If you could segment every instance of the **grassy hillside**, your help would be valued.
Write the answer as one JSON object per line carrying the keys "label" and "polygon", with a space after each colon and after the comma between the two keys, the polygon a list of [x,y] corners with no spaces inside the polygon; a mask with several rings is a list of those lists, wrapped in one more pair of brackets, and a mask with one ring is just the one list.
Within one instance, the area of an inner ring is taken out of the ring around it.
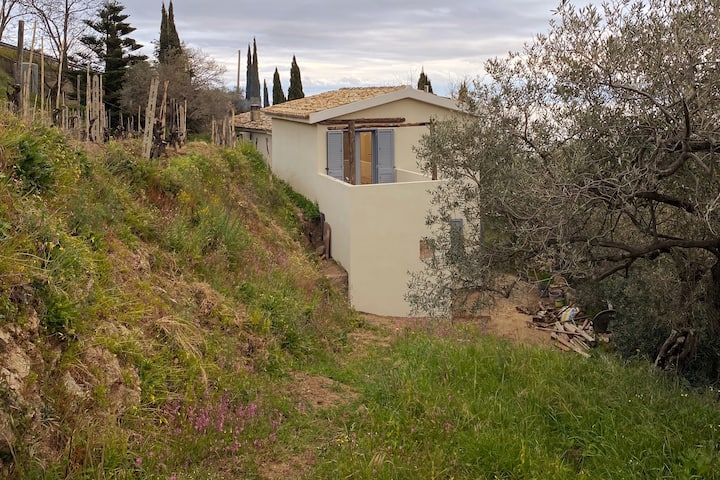
{"label": "grassy hillside", "polygon": [[138,158],[139,144],[132,141],[99,146],[71,145],[57,131],[27,127],[0,113],[0,445],[0,478],[235,479],[334,478],[720,478],[720,415],[716,391],[690,392],[666,378],[652,375],[644,363],[626,365],[601,353],[587,360],[559,352],[521,348],[484,336],[479,326],[412,321],[397,329],[357,315],[319,272],[319,263],[303,246],[299,217],[316,215],[315,207],[272,177],[252,146],[227,151],[198,143],[187,145],[181,154],[150,161]]}
{"label": "grassy hillside", "polygon": [[[318,273],[316,262],[300,245],[298,210],[284,185],[271,179],[258,153],[249,149],[230,151],[213,149],[201,144],[187,146],[185,155],[150,161],[136,157],[139,144],[111,144],[88,152],[68,144],[55,130],[30,130],[4,116],[0,137],[0,316],[2,351],[12,381],[1,389],[3,433],[12,439],[0,447],[4,470],[18,478],[81,476],[95,471],[161,473],[174,467],[207,463],[209,450],[233,451],[276,435],[282,395],[280,385],[291,370],[322,361],[346,345],[346,333],[359,321],[343,300]],[[229,419],[216,432],[203,422],[218,409],[245,411],[246,419]],[[255,455],[234,456],[236,467],[249,472],[255,468]],[[314,206],[299,202],[308,211]],[[135,458],[147,459],[136,466]]]}

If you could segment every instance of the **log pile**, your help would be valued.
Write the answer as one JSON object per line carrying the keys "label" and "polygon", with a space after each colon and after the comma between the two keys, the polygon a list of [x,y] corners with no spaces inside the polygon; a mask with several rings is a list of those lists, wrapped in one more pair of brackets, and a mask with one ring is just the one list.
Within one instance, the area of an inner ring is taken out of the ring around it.
{"label": "log pile", "polygon": [[580,312],[580,308],[563,306],[558,308],[548,308],[542,305],[537,311],[533,312],[517,306],[517,310],[528,315],[532,316],[532,321],[527,322],[529,327],[548,332],[556,347],[564,351],[572,351],[586,358],[590,357],[589,351],[597,345],[598,341],[609,341],[609,333],[597,333],[594,328],[593,319]]}

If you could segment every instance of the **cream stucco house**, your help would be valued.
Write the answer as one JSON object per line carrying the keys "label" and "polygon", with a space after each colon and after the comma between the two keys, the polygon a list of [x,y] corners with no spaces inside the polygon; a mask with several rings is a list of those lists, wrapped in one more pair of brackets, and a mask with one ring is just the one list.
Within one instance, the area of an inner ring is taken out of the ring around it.
{"label": "cream stucco house", "polygon": [[331,228],[331,256],[347,270],[350,301],[359,311],[382,315],[407,316],[411,308],[404,299],[407,290],[408,272],[422,269],[420,239],[426,235],[425,217],[429,207],[429,192],[437,182],[419,173],[413,147],[429,129],[431,119],[448,117],[459,110],[455,101],[406,86],[367,88],[344,88],[288,102],[263,109],[263,113],[272,118],[272,171],[310,200],[317,202]]}

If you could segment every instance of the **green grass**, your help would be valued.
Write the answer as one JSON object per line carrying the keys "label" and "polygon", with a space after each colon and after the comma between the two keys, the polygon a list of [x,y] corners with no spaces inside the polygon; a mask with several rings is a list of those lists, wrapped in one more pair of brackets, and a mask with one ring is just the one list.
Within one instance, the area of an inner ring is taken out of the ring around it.
{"label": "green grass", "polygon": [[[390,347],[355,349],[349,333],[369,328],[318,272],[317,260],[301,246],[301,219],[317,216],[317,208],[269,173],[259,153],[246,144],[236,149],[219,149],[202,144],[189,145],[183,155],[150,160],[137,157],[138,141],[111,143],[88,153],[64,139],[56,130],[24,126],[4,115],[0,132],[0,328],[12,334],[32,365],[20,392],[0,385],[0,408],[17,436],[12,451],[0,451],[0,478],[267,478],[272,467],[302,478],[717,478],[720,419],[716,392],[696,393],[652,374],[645,364],[626,364],[605,355],[585,360],[572,355],[514,347],[466,328],[444,325],[406,332]],[[316,409],[299,399],[296,372],[330,377],[338,383],[336,393],[347,400]]]}
{"label": "green grass", "polygon": [[372,356],[355,366],[363,396],[353,414],[345,421],[309,478],[470,478],[474,479],[587,478],[636,478],[659,479],[720,478],[720,409],[715,391],[704,395],[689,393],[667,379],[652,374],[646,364],[624,364],[616,359],[600,355],[588,360],[559,352],[523,348],[465,331],[462,340],[419,333],[398,342],[386,358]]}

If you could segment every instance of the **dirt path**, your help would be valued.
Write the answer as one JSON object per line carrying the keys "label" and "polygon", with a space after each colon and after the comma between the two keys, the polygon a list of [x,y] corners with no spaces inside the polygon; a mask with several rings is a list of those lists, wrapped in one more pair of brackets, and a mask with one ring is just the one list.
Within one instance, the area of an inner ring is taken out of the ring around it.
{"label": "dirt path", "polygon": [[[533,310],[540,302],[535,285],[518,283],[507,298],[498,299],[493,307],[479,314],[475,318],[456,321],[455,326],[459,322],[476,324],[489,335],[507,339],[521,344],[552,348],[552,342],[549,336],[544,332],[528,327],[530,316],[519,312],[516,307],[523,307]],[[364,327],[357,329],[349,334],[349,342],[352,347],[351,358],[363,356],[370,348],[385,347],[389,348],[397,337],[406,334],[410,331],[447,331],[448,322],[421,318],[391,317],[360,313],[366,323]],[[303,408],[310,410],[323,410],[347,404],[357,398],[357,393],[348,386],[327,377],[299,372],[294,372],[292,381],[288,388],[288,393]],[[309,449],[303,453],[286,458],[269,461],[262,465],[263,477],[269,480],[300,478],[311,469],[316,460],[314,449]]]}

